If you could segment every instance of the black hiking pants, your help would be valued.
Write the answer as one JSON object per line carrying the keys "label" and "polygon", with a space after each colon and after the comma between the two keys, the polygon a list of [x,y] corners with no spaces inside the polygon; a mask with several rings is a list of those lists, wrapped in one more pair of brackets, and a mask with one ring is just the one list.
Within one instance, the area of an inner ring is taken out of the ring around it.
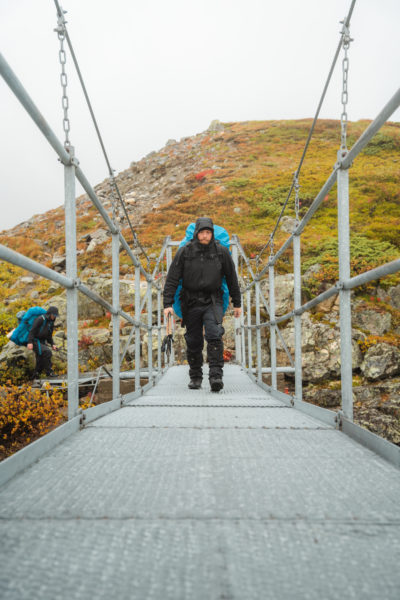
{"label": "black hiking pants", "polygon": [[[224,333],[224,329],[220,323],[222,323],[223,311],[222,303],[217,302],[214,307],[212,303],[204,305],[196,305],[187,309],[185,320],[186,329],[185,338],[187,346],[187,358],[189,366],[189,374],[191,379],[202,379],[202,373],[204,336],[207,342],[207,350],[209,366],[209,378],[222,378],[223,372],[223,344],[222,337]],[[205,332],[205,337],[203,334],[203,327]]]}
{"label": "black hiking pants", "polygon": [[48,375],[50,373],[52,368],[51,364],[52,352],[50,347],[43,342],[39,340],[35,339],[33,342],[33,349],[35,354],[36,360],[35,373],[39,374],[44,370]]}

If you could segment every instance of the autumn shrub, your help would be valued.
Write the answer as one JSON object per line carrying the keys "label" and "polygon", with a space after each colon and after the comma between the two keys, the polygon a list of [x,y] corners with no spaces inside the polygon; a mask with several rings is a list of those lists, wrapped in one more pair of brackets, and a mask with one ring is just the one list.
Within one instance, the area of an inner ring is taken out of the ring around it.
{"label": "autumn shrub", "polygon": [[0,455],[3,459],[39,437],[47,433],[62,422],[64,418],[61,410],[64,404],[63,395],[58,391],[43,391],[35,389],[28,385],[18,386],[14,385],[0,386]]}
{"label": "autumn shrub", "polygon": [[15,314],[11,314],[5,311],[4,308],[0,307],[0,351],[9,340],[7,334],[16,327],[18,322]]}
{"label": "autumn shrub", "polygon": [[91,336],[86,335],[82,335],[80,341],[79,339],[78,345],[79,349],[86,349],[90,347],[94,342],[94,341]]}

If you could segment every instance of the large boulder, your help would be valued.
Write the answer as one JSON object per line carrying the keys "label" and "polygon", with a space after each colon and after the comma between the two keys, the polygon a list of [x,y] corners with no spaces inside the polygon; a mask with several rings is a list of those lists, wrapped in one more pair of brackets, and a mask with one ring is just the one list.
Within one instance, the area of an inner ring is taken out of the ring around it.
{"label": "large boulder", "polygon": [[400,351],[395,347],[385,343],[379,343],[369,348],[365,354],[364,359],[361,365],[361,371],[366,378],[370,380],[377,380],[392,377],[400,373]]}
{"label": "large boulder", "polygon": [[18,346],[10,341],[2,349],[0,356],[0,369],[5,370],[14,367],[24,370],[26,375],[35,368],[35,356],[33,351],[29,350],[24,346]]}
{"label": "large boulder", "polygon": [[[304,381],[315,382],[334,377],[340,376],[341,367],[340,346],[340,333],[338,329],[322,322],[314,321],[306,313],[302,319],[302,349],[303,359],[302,364],[303,370],[302,372]],[[294,354],[294,323],[290,322],[286,328],[281,331],[284,340],[289,350]],[[359,368],[362,361],[362,355],[358,344],[353,339],[352,346],[352,363],[353,369]],[[277,336],[277,348],[283,351],[283,346]]]}
{"label": "large boulder", "polygon": [[94,232],[88,235],[86,239],[89,243],[86,251],[91,252],[99,245],[110,240],[110,238],[107,231],[103,229],[99,229]]}
{"label": "large boulder", "polygon": [[91,340],[91,343],[97,345],[106,344],[110,342],[110,337],[112,334],[111,330],[104,328],[96,328],[90,327],[92,328],[85,328],[79,331],[79,339],[86,338],[86,340]]}

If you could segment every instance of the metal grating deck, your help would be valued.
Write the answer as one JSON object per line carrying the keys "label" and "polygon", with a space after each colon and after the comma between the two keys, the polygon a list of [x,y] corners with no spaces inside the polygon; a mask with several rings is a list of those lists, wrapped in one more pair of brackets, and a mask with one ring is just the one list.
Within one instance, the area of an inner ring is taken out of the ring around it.
{"label": "metal grating deck", "polygon": [[55,448],[0,490],[0,596],[2,600],[109,599],[167,600],[294,599],[398,599],[400,591],[400,471],[338,431],[275,400],[250,381],[238,366],[226,367],[224,393],[212,394],[205,385],[202,391],[187,390],[187,367],[172,367],[155,388],[130,405],[99,419]]}

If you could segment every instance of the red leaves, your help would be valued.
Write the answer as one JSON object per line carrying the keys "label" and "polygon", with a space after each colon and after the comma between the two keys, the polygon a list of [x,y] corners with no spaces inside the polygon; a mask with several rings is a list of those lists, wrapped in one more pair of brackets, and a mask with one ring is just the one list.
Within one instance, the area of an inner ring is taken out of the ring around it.
{"label": "red leaves", "polygon": [[223,352],[223,358],[224,362],[228,362],[232,359],[233,353],[230,351],[226,349]]}
{"label": "red leaves", "polygon": [[205,179],[207,175],[210,175],[214,173],[214,169],[207,169],[209,170],[205,170],[196,174],[195,177],[196,180],[201,181]]}

